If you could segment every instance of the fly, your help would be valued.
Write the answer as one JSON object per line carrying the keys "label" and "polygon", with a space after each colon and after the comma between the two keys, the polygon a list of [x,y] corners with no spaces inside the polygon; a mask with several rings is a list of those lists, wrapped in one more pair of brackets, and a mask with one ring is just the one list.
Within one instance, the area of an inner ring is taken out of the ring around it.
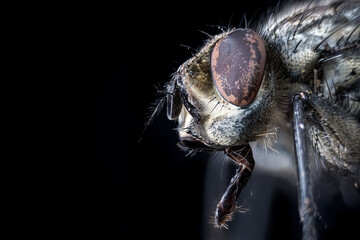
{"label": "fly", "polygon": [[292,124],[294,140],[296,165],[299,187],[299,212],[303,227],[303,239],[317,238],[317,230],[314,223],[316,217],[316,204],[312,196],[310,163],[315,160],[306,155],[309,150],[315,151],[324,168],[336,170],[358,187],[360,182],[360,80],[360,1],[350,1],[328,0],[330,1],[311,1],[294,5],[288,4],[274,10],[269,17],[243,28],[225,30],[209,39],[205,45],[191,58],[182,64],[161,92],[165,94],[158,104],[167,103],[167,115],[169,119],[177,121],[181,148],[190,151],[221,151],[239,167],[216,208],[214,222],[217,227],[227,227],[226,222],[231,220],[237,209],[237,199],[250,177],[255,164],[250,143],[268,141],[267,136],[274,134],[268,129],[281,129],[287,124]]}

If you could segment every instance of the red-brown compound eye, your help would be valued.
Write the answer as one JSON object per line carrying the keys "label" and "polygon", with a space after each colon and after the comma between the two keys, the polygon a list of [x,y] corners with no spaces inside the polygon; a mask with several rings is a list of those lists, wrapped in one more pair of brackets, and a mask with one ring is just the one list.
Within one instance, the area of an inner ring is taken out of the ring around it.
{"label": "red-brown compound eye", "polygon": [[264,42],[258,34],[249,29],[239,29],[230,33],[215,44],[211,54],[211,72],[214,83],[221,96],[227,101],[237,106],[243,107],[252,103],[260,87],[263,78],[265,65],[266,53]]}

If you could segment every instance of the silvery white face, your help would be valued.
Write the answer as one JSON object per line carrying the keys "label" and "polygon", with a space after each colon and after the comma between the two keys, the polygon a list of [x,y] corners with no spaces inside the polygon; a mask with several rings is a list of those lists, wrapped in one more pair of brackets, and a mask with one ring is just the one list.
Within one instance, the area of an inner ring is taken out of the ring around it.
{"label": "silvery white face", "polygon": [[270,53],[265,48],[265,44],[261,37],[251,30],[247,29],[238,29],[217,35],[212,39],[192,58],[182,64],[173,78],[167,86],[168,96],[168,119],[177,120],[179,124],[180,145],[186,148],[220,149],[247,144],[254,140],[266,130],[269,124],[274,118],[271,114],[276,107],[276,91],[275,72],[266,65],[266,56]]}

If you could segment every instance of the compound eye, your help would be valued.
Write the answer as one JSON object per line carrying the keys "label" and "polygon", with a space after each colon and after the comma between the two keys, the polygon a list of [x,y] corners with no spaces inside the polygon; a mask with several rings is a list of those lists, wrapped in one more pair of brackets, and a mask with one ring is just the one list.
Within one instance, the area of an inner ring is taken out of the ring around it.
{"label": "compound eye", "polygon": [[239,29],[230,33],[215,44],[211,54],[211,71],[213,80],[217,90],[225,100],[237,106],[244,107],[252,103],[260,87],[263,78],[265,66],[266,53],[264,41],[262,39],[257,33],[249,29]]}

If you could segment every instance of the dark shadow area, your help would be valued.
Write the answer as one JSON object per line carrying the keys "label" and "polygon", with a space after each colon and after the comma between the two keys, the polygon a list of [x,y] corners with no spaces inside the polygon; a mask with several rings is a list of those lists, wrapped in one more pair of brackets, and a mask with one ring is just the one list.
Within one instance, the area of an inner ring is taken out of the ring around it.
{"label": "dark shadow area", "polygon": [[269,224],[267,230],[267,239],[289,239],[301,239],[301,227],[299,224],[299,218],[297,210],[297,201],[295,189],[291,192],[294,195],[289,195],[289,191],[285,191],[284,189],[279,188],[274,191],[271,202],[271,211],[269,217]]}

